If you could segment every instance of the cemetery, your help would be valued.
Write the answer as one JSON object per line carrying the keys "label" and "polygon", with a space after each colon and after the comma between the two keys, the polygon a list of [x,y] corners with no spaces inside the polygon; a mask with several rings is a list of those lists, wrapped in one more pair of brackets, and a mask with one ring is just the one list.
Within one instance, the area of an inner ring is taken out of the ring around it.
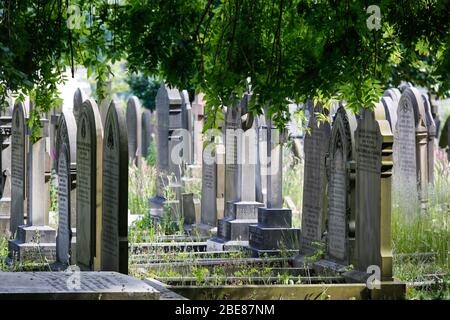
{"label": "cemetery", "polygon": [[[67,5],[57,1],[0,4],[0,75],[0,140],[0,299],[87,300],[389,300],[450,299],[450,58],[448,4],[431,8],[407,3],[408,15],[395,3],[381,6],[382,18],[357,1],[349,8],[329,0],[314,4],[308,1],[229,1],[91,1],[69,0]],[[411,21],[418,14],[415,32],[395,22],[395,18]],[[346,9],[350,21],[333,24]],[[436,35],[437,23],[447,36]],[[430,16],[422,22],[423,10]],[[45,23],[37,12],[47,16]]]}

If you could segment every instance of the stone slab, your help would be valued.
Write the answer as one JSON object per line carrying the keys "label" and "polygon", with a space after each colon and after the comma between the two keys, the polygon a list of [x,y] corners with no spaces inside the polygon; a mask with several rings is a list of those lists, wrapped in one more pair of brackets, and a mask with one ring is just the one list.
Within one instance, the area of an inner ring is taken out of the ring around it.
{"label": "stone slab", "polygon": [[66,299],[77,300],[81,299],[104,300],[143,299],[159,299],[160,295],[159,291],[143,281],[121,274],[114,272],[83,272],[77,273],[65,272],[0,272],[0,299],[29,299],[52,300],[61,300]]}
{"label": "stone slab", "polygon": [[292,211],[287,208],[258,208],[258,223],[261,227],[266,228],[290,228],[292,224]]}
{"label": "stone slab", "polygon": [[255,225],[251,225],[249,228],[249,244],[252,249],[267,250],[280,250],[284,249],[289,250],[299,250],[300,234],[300,229],[290,228],[266,228]]}

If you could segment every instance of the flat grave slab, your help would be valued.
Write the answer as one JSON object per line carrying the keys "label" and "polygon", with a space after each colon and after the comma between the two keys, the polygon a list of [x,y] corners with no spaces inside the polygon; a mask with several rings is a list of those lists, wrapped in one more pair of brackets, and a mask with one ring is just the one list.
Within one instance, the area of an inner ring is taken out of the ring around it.
{"label": "flat grave slab", "polygon": [[71,272],[0,272],[0,300],[5,299],[28,299],[51,300],[63,300],[67,299],[76,300],[80,299],[85,300],[98,299],[107,300],[124,300],[128,299],[149,300],[155,300],[159,299],[160,295],[159,291],[142,281],[126,275],[114,272],[81,272],[77,273]]}

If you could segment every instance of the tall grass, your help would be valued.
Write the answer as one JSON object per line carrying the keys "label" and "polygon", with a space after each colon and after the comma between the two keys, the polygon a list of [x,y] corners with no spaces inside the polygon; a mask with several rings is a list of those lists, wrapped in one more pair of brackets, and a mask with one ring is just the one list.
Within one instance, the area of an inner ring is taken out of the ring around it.
{"label": "tall grass", "polygon": [[429,185],[429,200],[427,213],[420,213],[418,209],[416,214],[412,216],[407,214],[401,210],[401,206],[393,206],[392,217],[392,226],[393,250],[395,255],[424,253],[431,254],[433,258],[429,261],[424,262],[419,259],[411,263],[411,261],[402,261],[395,259],[394,270],[397,276],[405,280],[415,280],[425,273],[449,273],[450,233],[449,227],[450,203],[450,173],[447,160],[438,157],[435,166],[435,178],[434,185]]}
{"label": "tall grass", "polygon": [[142,161],[140,168],[133,165],[129,166],[129,186],[128,207],[131,214],[145,214],[149,212],[149,198],[156,194],[156,168],[150,165],[146,161]]}

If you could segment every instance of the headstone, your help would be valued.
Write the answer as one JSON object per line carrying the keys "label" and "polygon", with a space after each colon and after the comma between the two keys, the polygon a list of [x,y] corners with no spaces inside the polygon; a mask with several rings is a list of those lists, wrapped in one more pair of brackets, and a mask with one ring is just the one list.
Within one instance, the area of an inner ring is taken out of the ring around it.
{"label": "headstone", "polygon": [[427,129],[425,123],[425,114],[421,96],[417,89],[413,87],[406,87],[402,95],[397,110],[397,124],[394,133],[395,149],[394,161],[393,178],[393,183],[395,194],[399,201],[401,206],[406,213],[410,215],[415,211],[418,206],[416,201],[420,200],[420,206],[422,210],[426,210],[427,202],[427,186],[428,182],[427,153]]}
{"label": "headstone", "polygon": [[11,199],[11,138],[10,140],[11,132],[11,128],[12,114],[0,116],[0,145],[1,149],[0,160],[0,235],[9,235],[10,223]]}
{"label": "headstone", "polygon": [[291,210],[282,207],[282,144],[285,139],[283,131],[282,133],[272,125],[273,120],[266,116],[266,123],[268,128],[267,135],[267,156],[269,165],[267,167],[267,207],[258,207],[258,225],[249,225],[249,246],[254,255],[269,254],[279,255],[282,252],[297,252],[299,249],[300,233],[300,229],[292,228],[292,214]]}
{"label": "headstone", "polygon": [[103,153],[102,204],[102,217],[101,266],[101,270],[106,271],[117,271],[126,274],[128,273],[128,225],[127,221],[128,215],[128,142],[125,116],[122,108],[117,102],[113,101],[110,105],[107,113],[104,130]]}
{"label": "headstone", "polygon": [[71,183],[70,160],[70,151],[68,146],[64,143],[59,146],[58,165],[58,209],[59,211],[58,228],[56,240],[56,261],[64,265],[70,265],[72,252],[71,244],[72,240],[71,219],[70,205],[71,201],[71,196],[70,187]]}
{"label": "headstone", "polygon": [[149,150],[150,146],[153,142],[153,135],[152,137],[153,130],[152,115],[150,111],[145,109],[142,113],[141,121],[142,125],[142,134],[141,147],[142,157],[147,158],[149,154]]}
{"label": "headstone", "polygon": [[256,201],[264,203],[267,203],[267,176],[265,173],[265,167],[267,163],[267,128],[264,115],[260,115],[255,118],[255,126],[257,134],[258,139],[257,146],[257,152],[256,175]]}
{"label": "headstone", "polygon": [[329,122],[318,122],[315,114],[312,112],[308,123],[309,132],[305,134],[304,149],[305,157],[303,195],[301,252],[305,254],[313,253],[318,248],[314,243],[323,241],[323,234],[325,230],[325,216],[327,211],[326,188],[327,183],[325,161],[328,152],[331,133],[331,128]]}
{"label": "headstone", "polygon": [[77,238],[76,253],[77,265],[83,270],[100,270],[101,266],[101,234],[102,212],[102,191],[103,139],[103,130],[100,113],[94,100],[88,99],[83,104],[80,110],[78,123],[77,140],[77,184],[78,186],[76,195],[77,215]]}
{"label": "headstone", "polygon": [[[388,121],[380,116],[383,112],[375,113],[367,109],[362,110],[355,135],[357,164],[356,173],[356,212],[358,212],[356,219],[356,268],[365,273],[370,266],[378,266],[381,272],[380,276],[382,281],[392,280],[392,249],[391,226],[391,194],[392,154],[393,136]],[[399,108],[405,108],[405,101],[401,101]],[[402,114],[398,121],[405,126]],[[376,108],[382,108],[378,104]],[[403,110],[399,112],[409,112]]]}
{"label": "headstone", "polygon": [[181,175],[179,167],[173,163],[171,158],[172,150],[179,142],[179,137],[172,135],[173,130],[181,128],[182,123],[181,108],[182,99],[180,93],[177,89],[171,89],[163,83],[158,91],[156,98],[157,126],[157,147],[158,152],[157,165],[158,173],[157,194],[161,197],[164,193],[164,187],[168,185],[167,176],[173,174],[176,180],[180,181]]}
{"label": "headstone", "polygon": [[202,163],[203,145],[202,137],[203,127],[204,110],[205,106],[204,100],[204,94],[200,93],[196,97],[192,105],[192,111],[194,119],[194,127],[193,131],[194,139],[193,137],[194,144],[193,142],[194,148],[194,162],[199,165]]}
{"label": "headstone", "polygon": [[431,111],[431,105],[427,95],[423,94],[422,95],[423,102],[425,114],[425,121],[427,129],[427,153],[428,183],[434,184],[434,174],[435,152],[435,142],[437,131],[436,125]]}
{"label": "headstone", "polygon": [[83,102],[87,99],[87,95],[85,93],[81,88],[77,88],[74,94],[73,107],[73,114],[75,118],[75,123],[78,119],[79,113],[79,111]]}
{"label": "headstone", "polygon": [[356,128],[356,119],[353,113],[341,106],[338,110],[334,117],[329,148],[327,163],[329,179],[328,180],[328,204],[327,253],[328,258],[344,265],[353,263],[354,246],[355,204],[355,167],[354,132]]}
{"label": "headstone", "polygon": [[185,153],[183,156],[187,164],[194,165],[194,146],[192,136],[193,138],[193,116],[191,104],[189,99],[189,95],[187,90],[183,90],[181,93],[182,101],[182,124],[181,128],[187,131],[189,135],[188,143],[187,144],[183,151]]}
{"label": "headstone", "polygon": [[101,116],[102,125],[104,128],[105,124],[106,116],[110,103],[111,105],[112,99],[109,97],[104,98],[106,99],[101,100],[99,107],[99,111]]}
{"label": "headstone", "polygon": [[[48,226],[48,212],[47,208],[49,195],[46,188],[45,174],[46,164],[46,138],[48,134],[48,119],[40,119],[43,126],[40,133],[40,137],[35,140],[35,142],[29,145],[27,159],[27,176],[26,180],[27,208],[27,224],[18,227],[15,240],[10,240],[8,243],[9,259],[20,261],[46,258],[50,261],[55,261],[56,251],[55,241],[56,231],[52,228]],[[30,102],[30,111],[34,106]],[[33,130],[28,130],[28,136]]]}
{"label": "headstone", "polygon": [[128,101],[127,105],[126,114],[127,127],[128,141],[128,148],[129,160],[136,165],[140,165],[141,153],[142,125],[141,114],[142,110],[141,105],[138,98],[133,95]]}
{"label": "headstone", "polygon": [[[239,106],[233,107],[238,110],[234,112],[231,108],[227,110],[226,153],[233,155],[228,158],[225,166],[229,168],[228,172],[229,176],[225,186],[227,192],[227,183],[233,184],[228,190],[232,190],[237,198],[226,202],[225,218],[218,221],[218,232],[217,237],[208,240],[208,250],[214,251],[235,249],[248,246],[248,227],[253,224],[257,224],[257,208],[265,205],[256,201],[257,138],[253,116],[247,113],[247,107],[252,95],[246,92]],[[244,122],[241,118],[242,113],[246,113],[246,118]],[[237,122],[239,127],[234,128]]]}
{"label": "headstone", "polygon": [[238,140],[237,129],[241,129],[241,109],[239,105],[235,105],[227,108],[225,126],[225,149],[226,153],[225,164],[225,217],[228,217],[231,213],[233,202],[240,200],[240,173],[238,169]]}
{"label": "headstone", "polygon": [[[69,221],[72,223],[71,228],[76,228],[76,181],[77,159],[76,149],[77,127],[76,120],[74,114],[68,110],[64,110],[59,117],[58,127],[55,144],[55,149],[57,153],[56,162],[57,160],[58,166],[56,172],[59,175],[59,156],[61,153],[60,148],[64,143],[70,152],[68,159],[70,167],[70,173],[71,177],[69,179],[70,184],[69,186],[71,195],[69,204],[70,206],[70,213],[71,217]],[[80,108],[78,110],[79,113]]]}
{"label": "headstone", "polygon": [[439,140],[439,147],[445,150],[446,148],[448,161],[450,161],[450,143],[449,145],[450,139],[450,115],[446,120],[442,129]]}
{"label": "headstone", "polygon": [[11,211],[10,215],[11,219],[10,224],[10,231],[12,235],[16,234],[18,227],[25,224],[24,216],[26,200],[25,194],[26,188],[26,155],[28,138],[27,133],[27,110],[25,104],[19,101],[14,107],[12,120],[11,137]]}

